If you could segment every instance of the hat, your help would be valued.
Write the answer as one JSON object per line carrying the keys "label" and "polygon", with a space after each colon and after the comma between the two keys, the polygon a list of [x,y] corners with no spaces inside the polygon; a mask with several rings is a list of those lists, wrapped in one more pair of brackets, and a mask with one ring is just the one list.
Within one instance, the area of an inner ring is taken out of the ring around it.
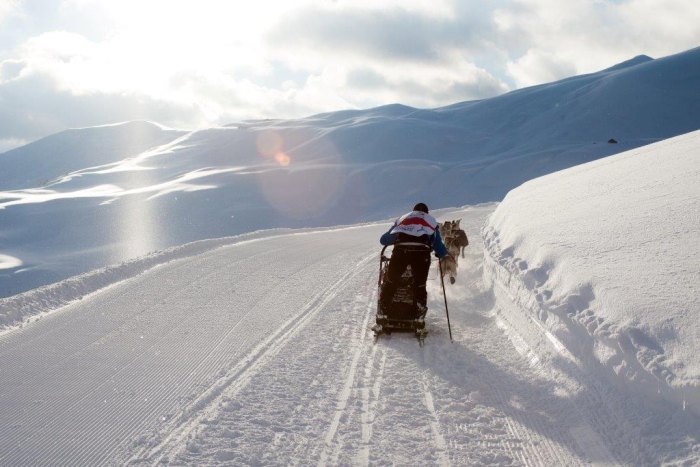
{"label": "hat", "polygon": [[429,213],[429,211],[428,206],[424,203],[418,203],[413,207],[413,211],[420,211],[425,213]]}

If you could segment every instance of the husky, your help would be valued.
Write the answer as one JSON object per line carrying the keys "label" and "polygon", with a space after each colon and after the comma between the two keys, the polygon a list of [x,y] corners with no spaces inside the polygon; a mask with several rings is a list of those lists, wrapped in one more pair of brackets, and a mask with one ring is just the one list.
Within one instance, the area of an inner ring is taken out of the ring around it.
{"label": "husky", "polygon": [[458,229],[454,230],[452,234],[451,239],[458,249],[461,249],[461,255],[464,259],[464,251],[465,247],[469,245],[469,241],[467,236],[464,230],[458,228]]}
{"label": "husky", "polygon": [[443,277],[449,274],[450,282],[452,285],[456,282],[457,268],[458,264],[457,264],[459,253],[459,246],[457,243],[455,238],[449,238],[445,243],[446,246],[450,255],[445,257],[442,261],[443,273]]}
{"label": "husky", "polygon": [[452,225],[451,221],[446,221],[442,224],[440,224],[440,231],[444,242],[451,234]]}
{"label": "husky", "polygon": [[454,284],[456,280],[457,270],[457,265],[456,258],[449,256],[447,256],[440,260],[442,263],[442,277],[448,275],[451,284]]}
{"label": "husky", "polygon": [[459,225],[460,220],[445,221],[444,223],[440,225],[441,234],[444,241],[448,240],[450,237],[454,236],[454,234]]}

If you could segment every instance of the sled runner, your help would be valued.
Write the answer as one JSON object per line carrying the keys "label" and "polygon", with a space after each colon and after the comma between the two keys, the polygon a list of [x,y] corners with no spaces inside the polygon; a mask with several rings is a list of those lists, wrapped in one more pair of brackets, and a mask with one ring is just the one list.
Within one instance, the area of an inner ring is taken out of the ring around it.
{"label": "sled runner", "polygon": [[418,339],[421,345],[427,333],[424,321],[426,310],[418,305],[414,297],[413,277],[410,264],[401,276],[391,303],[384,306],[379,299],[382,294],[382,289],[385,284],[385,279],[387,275],[387,271],[391,258],[385,255],[387,245],[381,250],[378,284],[378,297],[376,323],[372,329],[375,333],[375,340],[382,334],[388,335],[394,332],[412,332]]}

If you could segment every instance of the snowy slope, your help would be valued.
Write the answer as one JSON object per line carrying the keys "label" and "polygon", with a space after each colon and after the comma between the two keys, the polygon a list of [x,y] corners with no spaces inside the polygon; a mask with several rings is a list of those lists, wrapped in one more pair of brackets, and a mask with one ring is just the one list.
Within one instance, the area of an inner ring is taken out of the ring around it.
{"label": "snowy slope", "polygon": [[533,180],[509,193],[493,215],[484,231],[487,248],[485,276],[521,306],[514,313],[525,313],[549,331],[573,354],[651,393],[661,393],[700,412],[700,328],[697,323],[700,312],[700,168],[700,130]]}
{"label": "snowy slope", "polygon": [[[423,111],[397,104],[368,110],[334,112],[296,120],[241,121],[226,127],[190,132],[170,130],[145,121],[65,132],[0,155],[0,296],[7,296],[77,274],[187,242],[279,227],[328,226],[380,219],[399,214],[419,200],[434,208],[499,200],[513,187],[537,176],[700,128],[700,48],[656,60],[641,57],[608,70],[520,90],[490,99]],[[619,144],[607,144],[610,138],[618,139]]]}
{"label": "snowy slope", "polygon": [[[460,218],[472,241],[461,264],[456,284],[447,289],[455,343],[449,342],[435,264],[429,280],[429,335],[422,349],[411,336],[393,335],[374,344],[369,328],[375,308],[379,246],[377,240],[387,223],[304,232],[291,232],[184,247],[159,260],[145,258],[158,266],[145,270],[132,266],[112,275],[122,280],[44,315],[41,319],[0,335],[0,465],[186,464],[191,465],[289,464],[542,465],[697,463],[700,459],[700,425],[696,416],[654,398],[626,394],[585,369],[556,366],[558,350],[543,334],[536,340],[504,320],[500,310],[508,305],[481,283],[484,255],[478,232],[495,207],[488,205],[436,213],[440,220]],[[92,280],[85,275],[62,288],[64,292]],[[38,290],[23,294],[27,303],[43,293]]]}

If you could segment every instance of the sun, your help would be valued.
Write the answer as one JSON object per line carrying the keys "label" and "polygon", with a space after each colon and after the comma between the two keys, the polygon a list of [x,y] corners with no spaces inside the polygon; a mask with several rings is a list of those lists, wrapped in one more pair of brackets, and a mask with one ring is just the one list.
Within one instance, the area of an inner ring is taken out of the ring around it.
{"label": "sun", "polygon": [[73,5],[91,12],[90,18],[101,18],[102,36],[98,41],[91,39],[94,46],[80,57],[80,72],[65,81],[82,86],[86,92],[93,90],[142,92],[150,96],[174,99],[187,96],[187,85],[180,86],[184,77],[195,76],[205,82],[218,83],[226,79],[234,80],[241,71],[252,75],[269,73],[269,58],[265,49],[265,35],[278,23],[285,13],[303,3],[265,0],[253,2],[233,2],[209,0],[178,2],[159,0],[122,0],[118,2],[103,0],[67,0]]}

